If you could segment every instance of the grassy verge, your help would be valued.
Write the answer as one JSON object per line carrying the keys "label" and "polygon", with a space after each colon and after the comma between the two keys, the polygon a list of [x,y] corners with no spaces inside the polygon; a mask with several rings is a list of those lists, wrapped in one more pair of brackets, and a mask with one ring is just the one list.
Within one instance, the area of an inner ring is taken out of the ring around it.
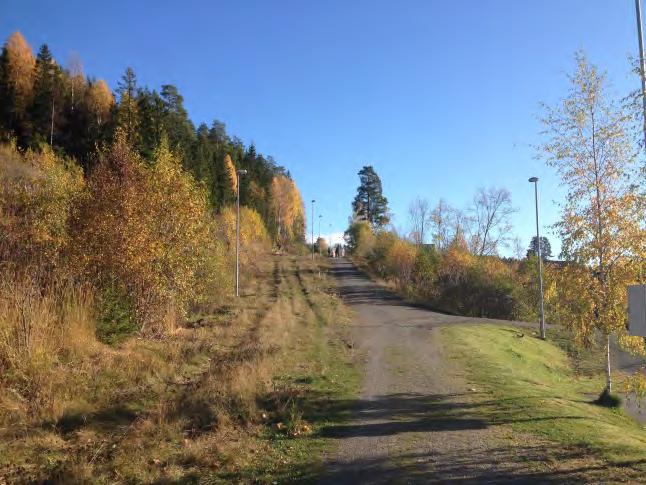
{"label": "grassy verge", "polygon": [[618,409],[613,410],[600,407],[590,402],[603,386],[602,377],[596,374],[577,372],[567,354],[555,344],[523,334],[516,328],[487,325],[474,325],[442,328],[442,334],[446,346],[453,349],[457,358],[465,363],[471,380],[491,395],[490,405],[482,408],[490,422],[510,423],[515,431],[540,435],[556,443],[580,447],[590,450],[611,464],[646,472],[646,430]]}
{"label": "grassy verge", "polygon": [[[130,338],[115,348],[95,343],[96,349],[81,361],[59,362],[49,367],[56,376],[55,406],[48,412],[5,422],[0,428],[0,483],[44,482],[57,483],[151,483],[269,482],[312,477],[329,442],[316,436],[318,429],[345,417],[334,405],[355,394],[358,377],[344,342],[345,311],[316,265],[305,258],[278,257],[259,262],[255,276],[249,279],[239,300],[230,300],[215,310],[195,314],[186,324],[161,339]],[[10,416],[11,402],[2,398],[0,405],[5,407],[3,416]]]}

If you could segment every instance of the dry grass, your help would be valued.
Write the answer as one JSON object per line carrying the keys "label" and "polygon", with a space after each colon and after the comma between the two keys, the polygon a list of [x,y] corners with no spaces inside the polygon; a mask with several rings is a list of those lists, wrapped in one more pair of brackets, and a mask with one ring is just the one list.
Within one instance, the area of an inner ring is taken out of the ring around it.
{"label": "dry grass", "polygon": [[341,314],[339,301],[328,292],[326,279],[301,259],[281,257],[259,263],[257,274],[246,283],[241,300],[225,302],[217,311],[194,315],[185,325],[170,330],[163,339],[131,338],[115,348],[101,344],[94,336],[91,294],[65,284],[43,295],[27,284],[0,287],[0,360],[2,367],[0,414],[0,477],[12,483],[49,480],[61,483],[84,481],[104,483],[175,481],[253,477],[287,461],[287,454],[276,450],[266,432],[279,427],[280,436],[298,436],[311,430],[299,406],[302,387],[287,384],[275,376],[306,365],[312,373],[329,374],[332,363],[321,329]]}

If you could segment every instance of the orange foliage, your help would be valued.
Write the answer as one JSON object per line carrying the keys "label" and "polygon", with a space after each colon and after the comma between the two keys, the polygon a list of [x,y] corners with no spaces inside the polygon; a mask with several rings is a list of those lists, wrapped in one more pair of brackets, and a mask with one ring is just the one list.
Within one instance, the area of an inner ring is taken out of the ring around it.
{"label": "orange foliage", "polygon": [[272,213],[277,225],[277,239],[281,245],[301,236],[304,229],[304,205],[300,193],[293,180],[285,176],[277,176],[273,178],[271,188],[271,207]]}
{"label": "orange foliage", "polygon": [[220,266],[224,259],[210,223],[205,191],[181,167],[164,141],[155,154],[155,162],[149,169],[125,142],[123,133],[118,133],[116,141],[110,149],[101,153],[99,163],[89,179],[86,200],[80,205],[75,221],[75,234],[76,238],[74,260],[80,270],[99,286],[119,285],[132,300],[138,320],[143,324],[159,322],[170,309],[182,314],[191,302],[197,301],[222,272]]}
{"label": "orange foliage", "polygon": [[[243,206],[240,209],[240,236],[241,258],[243,262],[263,251],[267,251],[269,244],[269,239],[267,231],[261,217],[254,209]],[[235,253],[236,235],[236,209],[233,205],[223,209],[218,218],[218,230],[220,238],[225,241],[228,249],[231,254]]]}
{"label": "orange foliage", "polygon": [[20,32],[14,32],[8,39],[5,45],[6,53],[6,74],[8,78],[8,83],[13,93],[15,106],[15,111],[23,111],[27,106],[33,94],[35,62],[35,59],[31,48]]}
{"label": "orange foliage", "polygon": [[225,171],[227,174],[231,185],[232,192],[235,196],[237,193],[237,186],[238,182],[236,170],[235,166],[233,163],[231,156],[227,154],[224,159]]}
{"label": "orange foliage", "polygon": [[81,169],[71,162],[58,157],[46,146],[42,152],[28,151],[24,154],[20,154],[13,145],[0,146],[0,261],[4,266],[11,265],[22,270],[51,269],[59,265],[60,256],[69,242],[68,224],[73,203],[79,196],[84,184]]}
{"label": "orange foliage", "polygon": [[105,81],[101,80],[92,83],[86,93],[86,103],[88,110],[92,115],[97,125],[101,125],[106,120],[114,102],[113,96]]}

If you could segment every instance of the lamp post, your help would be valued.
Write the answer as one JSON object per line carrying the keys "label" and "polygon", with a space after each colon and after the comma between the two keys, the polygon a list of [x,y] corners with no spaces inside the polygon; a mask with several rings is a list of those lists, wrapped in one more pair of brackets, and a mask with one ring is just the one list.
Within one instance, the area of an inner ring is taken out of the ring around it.
{"label": "lamp post", "polygon": [[239,263],[240,241],[240,176],[247,174],[247,170],[242,169],[240,170],[236,170],[237,201],[236,232],[236,297],[239,297]]}
{"label": "lamp post", "polygon": [[311,255],[313,261],[314,259],[314,208],[315,200],[313,199],[311,200],[312,206],[311,229],[311,240],[312,246]]}
{"label": "lamp post", "polygon": [[[321,222],[322,216],[320,213],[318,217],[319,218],[319,222],[318,233],[317,243],[320,241],[321,237]],[[319,244],[319,255],[321,255],[321,248]]]}
{"label": "lamp post", "polygon": [[55,91],[56,87],[55,86],[56,82],[55,78],[56,72],[53,66],[49,69],[49,73],[52,78],[52,101],[51,110],[50,133],[50,147],[53,147],[53,137],[54,125],[55,103]]}
{"label": "lamp post", "polygon": [[644,49],[642,29],[641,10],[641,0],[635,0],[636,14],[637,28],[639,51],[639,64],[642,92],[643,114],[644,148],[646,151],[646,62],[644,54]]}
{"label": "lamp post", "polygon": [[540,336],[544,341],[546,337],[545,328],[543,295],[542,263],[541,244],[539,226],[538,192],[538,177],[532,177],[527,181],[534,183],[535,193],[535,203],[536,225],[536,249],[538,260],[539,289],[540,295]]}

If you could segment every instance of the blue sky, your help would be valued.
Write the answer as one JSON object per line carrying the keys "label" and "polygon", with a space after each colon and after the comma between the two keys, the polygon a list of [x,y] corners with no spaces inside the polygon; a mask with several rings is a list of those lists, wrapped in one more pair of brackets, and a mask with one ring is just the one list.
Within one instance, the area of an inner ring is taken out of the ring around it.
{"label": "blue sky", "polygon": [[457,207],[466,206],[478,186],[507,186],[519,211],[514,218],[514,233],[527,243],[534,231],[533,192],[527,178],[534,174],[541,178],[543,227],[555,222],[563,192],[551,170],[533,157],[540,127],[536,120],[540,101],[553,103],[567,92],[566,74],[573,68],[573,51],[584,48],[591,60],[607,71],[619,95],[638,86],[629,73],[627,57],[637,53],[634,0],[501,0],[303,1],[109,1],[64,1],[0,0],[0,37],[4,38],[20,29],[34,48],[47,41],[59,61],[65,62],[73,51],[80,55],[87,74],[105,79],[113,89],[126,66],[133,66],[141,84],[157,87],[165,83],[177,84],[194,122],[224,120],[230,133],[255,144],[260,152],[273,156],[290,170],[306,200],[317,199],[316,215],[323,214],[322,232],[344,231],[358,180],[356,173],[364,164],[373,164],[380,175],[398,227],[407,227],[407,205],[418,194],[435,203],[441,196]]}

